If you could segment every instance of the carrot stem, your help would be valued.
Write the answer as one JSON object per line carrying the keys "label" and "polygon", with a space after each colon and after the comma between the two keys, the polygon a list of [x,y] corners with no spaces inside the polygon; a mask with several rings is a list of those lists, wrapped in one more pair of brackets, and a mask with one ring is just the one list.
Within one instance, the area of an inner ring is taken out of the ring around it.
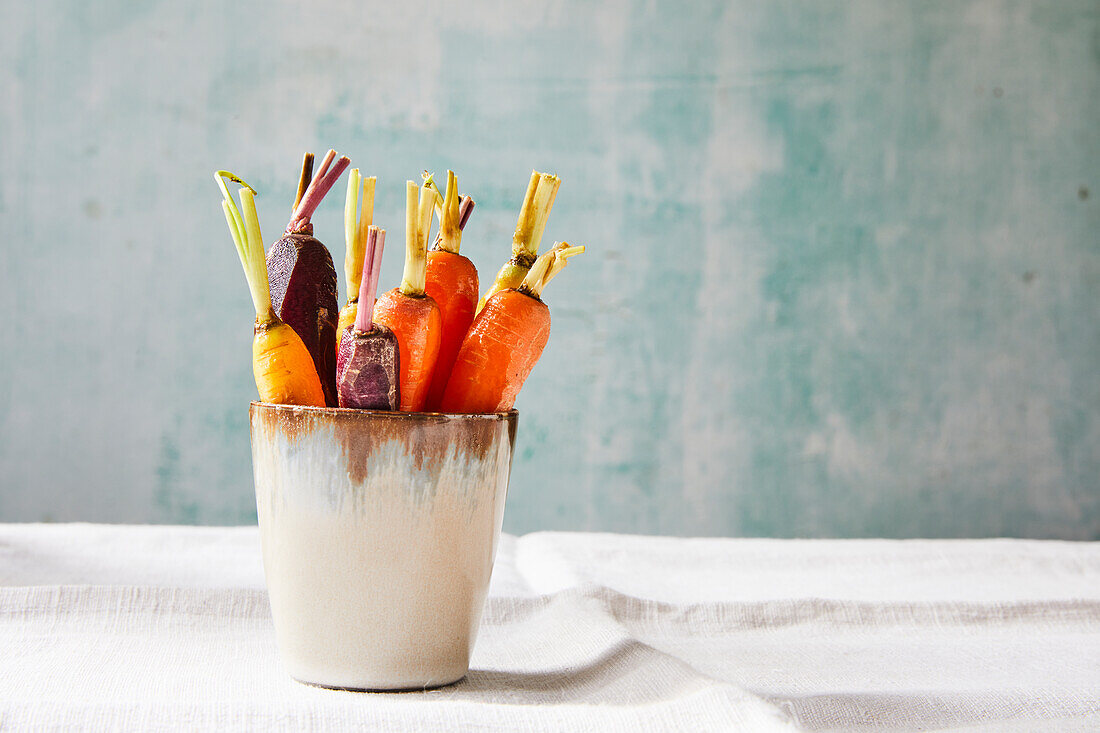
{"label": "carrot stem", "polygon": [[423,186],[429,189],[434,193],[436,197],[434,205],[435,213],[442,219],[444,200],[444,196],[439,191],[437,186],[434,181],[434,175],[425,169],[422,173]]}
{"label": "carrot stem", "polygon": [[366,236],[365,254],[360,287],[358,294],[359,305],[356,316],[355,325],[356,330],[366,333],[373,330],[373,313],[381,264],[381,260],[385,241],[385,230],[371,225]]}
{"label": "carrot stem", "polygon": [[431,228],[438,192],[426,187],[421,187],[419,205],[418,236],[419,240],[418,246],[423,252],[423,257],[426,257]]}
{"label": "carrot stem", "polygon": [[[440,222],[440,228],[437,235],[434,246],[438,246],[443,237],[442,227],[444,196],[439,191],[437,186],[434,181],[434,174],[426,170],[422,171],[423,188],[428,189],[434,196],[433,209]],[[427,237],[428,235],[421,231],[421,236]],[[429,229],[432,222],[429,220]]]}
{"label": "carrot stem", "polygon": [[[360,195],[360,210],[357,240],[361,246],[366,240],[369,228],[373,223],[374,202],[377,178],[372,176],[361,178],[362,188]],[[357,297],[359,279],[355,279],[356,287],[349,290],[349,297]],[[356,261],[356,278],[361,273],[362,259]]]}
{"label": "carrot stem", "polygon": [[537,255],[539,247],[546,225],[548,218],[561,183],[560,177],[549,174],[541,174],[535,201],[535,222],[528,241],[526,252],[533,257]]}
{"label": "carrot stem", "polygon": [[405,261],[400,289],[403,294],[415,297],[423,296],[426,271],[426,253],[418,253],[420,240],[419,231],[419,221],[418,200],[419,188],[413,181],[409,180],[406,185],[406,244]]}
{"label": "carrot stem", "polygon": [[264,246],[254,199],[254,191],[249,188],[242,188],[239,193],[241,199],[250,253],[249,263],[253,273],[249,280],[249,284],[258,319],[268,320],[269,314],[273,315],[271,304],[268,274],[264,252]]}
{"label": "carrot stem", "polygon": [[568,259],[585,251],[585,246],[572,246],[565,242],[559,242],[549,251],[539,257],[517,289],[518,291],[539,299],[544,288],[566,265]]}
{"label": "carrot stem", "polygon": [[286,230],[288,234],[304,230],[310,223],[310,219],[325,196],[345,169],[350,165],[350,159],[343,155],[333,166],[332,161],[336,154],[334,150],[329,150],[320,168],[314,175],[302,199],[294,210]]}
{"label": "carrot stem", "polygon": [[[459,211],[459,220],[458,227],[460,231],[464,229],[473,210],[475,203],[469,196],[462,196]],[[433,245],[433,249],[442,249],[441,244],[443,238],[442,227]]]}
{"label": "carrot stem", "polygon": [[512,258],[503,265],[489,288],[479,301],[477,311],[481,311],[490,297],[501,290],[518,288],[536,260],[539,246],[545,229],[547,219],[561,182],[557,176],[533,171],[521,210],[515,233],[513,237]]}
{"label": "carrot stem", "polygon": [[243,268],[247,271],[246,235],[235,217],[240,217],[235,205],[231,199],[221,201],[229,230]]}
{"label": "carrot stem", "polygon": [[314,155],[310,152],[306,152],[304,156],[296,196],[292,209],[292,213],[298,207],[312,177],[313,166],[314,162]]}
{"label": "carrot stem", "polygon": [[348,303],[357,303],[362,274],[364,270],[364,255],[368,229],[372,223],[376,182],[376,177],[362,177],[357,168],[350,171],[345,206],[345,237],[346,241],[345,274],[347,285]]}
{"label": "carrot stem", "polygon": [[[529,256],[527,249],[531,234],[536,221],[534,207],[534,201],[539,185],[541,174],[533,170],[521,208],[513,238],[513,257]],[[530,261],[526,263],[528,267],[532,264],[535,256],[530,256]]]}
{"label": "carrot stem", "polygon": [[[256,311],[257,323],[265,324],[274,320],[263,242],[254,199],[255,193],[254,189],[237,176],[227,171],[221,170],[215,173],[215,178],[223,194],[223,210],[245,274]],[[239,193],[243,215],[236,205],[225,184],[225,178],[242,185]]]}
{"label": "carrot stem", "polygon": [[345,275],[347,283],[349,301],[353,300],[358,292],[358,281],[363,264],[364,241],[359,238],[360,231],[358,218],[361,177],[358,168],[353,168],[349,173],[344,215],[346,252],[345,259]]}
{"label": "carrot stem", "polygon": [[463,231],[473,211],[475,204],[474,200],[468,196],[463,196],[461,202],[459,212],[459,229]]}
{"label": "carrot stem", "polygon": [[453,171],[449,170],[440,228],[440,237],[437,243],[437,249],[459,255],[460,250],[462,231],[460,224],[459,197],[458,193],[457,180]]}
{"label": "carrot stem", "polygon": [[223,170],[215,171],[215,179],[221,190],[225,201],[228,205],[234,225],[233,228],[242,242],[245,242],[245,232],[243,220],[235,202],[229,192],[225,183],[225,177],[233,181],[254,191],[248,184],[231,172]]}
{"label": "carrot stem", "polygon": [[386,234],[386,230],[374,227],[371,227],[377,230],[375,249],[372,258],[372,265],[371,276],[369,284],[370,302],[371,307],[367,309],[367,317],[373,319],[374,304],[377,302],[377,290],[382,267],[382,258],[385,242]]}
{"label": "carrot stem", "polygon": [[315,172],[311,181],[322,178],[326,174],[335,158],[336,152],[330,148],[322,162],[320,168]]}
{"label": "carrot stem", "polygon": [[224,200],[221,203],[230,233],[233,240],[243,269],[247,274],[248,268],[248,264],[247,255],[245,250],[246,240],[245,236],[238,226],[231,208],[233,204]]}

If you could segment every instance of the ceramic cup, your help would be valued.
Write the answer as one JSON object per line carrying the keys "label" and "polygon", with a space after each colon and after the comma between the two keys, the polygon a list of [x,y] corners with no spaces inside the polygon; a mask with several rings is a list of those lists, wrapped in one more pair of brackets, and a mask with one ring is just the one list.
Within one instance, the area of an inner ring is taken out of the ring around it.
{"label": "ceramic cup", "polygon": [[280,656],[290,675],[302,682],[328,687],[359,690],[421,689],[453,683],[466,674],[483,607],[501,527],[518,415],[517,411],[484,415],[451,415],[287,406],[252,402],[250,414],[254,477],[265,574]]}

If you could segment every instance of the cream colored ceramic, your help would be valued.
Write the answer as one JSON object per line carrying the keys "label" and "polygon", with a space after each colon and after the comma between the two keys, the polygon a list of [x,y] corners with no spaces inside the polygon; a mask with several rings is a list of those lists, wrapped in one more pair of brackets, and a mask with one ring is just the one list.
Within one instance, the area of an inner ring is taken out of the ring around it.
{"label": "cream colored ceramic", "polygon": [[298,407],[253,403],[250,410],[254,477],[266,580],[281,659],[291,675],[300,681],[330,687],[367,690],[389,690],[433,687],[457,681],[466,674],[484,603],[501,526],[518,414],[448,415]]}

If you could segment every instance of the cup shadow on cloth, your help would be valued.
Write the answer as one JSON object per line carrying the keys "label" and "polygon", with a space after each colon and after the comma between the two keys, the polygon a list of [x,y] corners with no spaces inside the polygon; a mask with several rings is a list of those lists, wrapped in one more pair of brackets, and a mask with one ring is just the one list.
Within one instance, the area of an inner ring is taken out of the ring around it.
{"label": "cup shadow on cloth", "polygon": [[471,669],[464,679],[452,686],[427,693],[435,696],[514,705],[583,703],[590,704],[629,705],[675,699],[705,687],[726,686],[742,695],[746,693],[737,686],[702,673],[681,660],[642,642],[632,639],[623,639],[611,646],[597,658],[577,667],[538,672]]}

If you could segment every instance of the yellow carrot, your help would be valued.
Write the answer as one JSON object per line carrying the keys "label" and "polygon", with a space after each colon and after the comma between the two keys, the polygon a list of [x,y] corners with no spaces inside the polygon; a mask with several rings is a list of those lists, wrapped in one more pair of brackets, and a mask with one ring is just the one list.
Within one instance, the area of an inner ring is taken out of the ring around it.
{"label": "yellow carrot", "polygon": [[[325,406],[325,399],[312,358],[300,337],[276,316],[272,307],[263,242],[254,200],[255,192],[247,183],[228,171],[217,171],[214,176],[223,194],[222,208],[246,276],[256,313],[253,346],[254,377],[261,401],[268,403]],[[243,186],[239,192],[242,214],[225,185],[226,178]]]}

